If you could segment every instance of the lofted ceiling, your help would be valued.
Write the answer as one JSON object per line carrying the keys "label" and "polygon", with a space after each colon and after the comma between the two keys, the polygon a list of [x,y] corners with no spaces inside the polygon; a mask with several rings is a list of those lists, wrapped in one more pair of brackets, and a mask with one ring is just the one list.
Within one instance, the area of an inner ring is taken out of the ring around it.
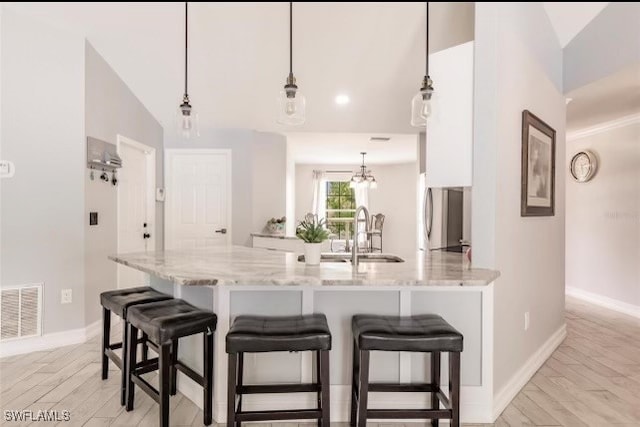
{"label": "lofted ceiling", "polygon": [[[294,130],[322,132],[375,132],[416,133],[410,125],[410,100],[419,88],[424,71],[425,3],[313,3],[294,3],[294,70],[301,92],[307,96],[307,124]],[[189,91],[194,108],[199,111],[201,127],[230,128],[250,128],[266,131],[288,131],[275,123],[275,101],[288,73],[288,3],[204,3],[190,3],[190,64]],[[184,3],[3,3],[18,13],[28,14],[47,23],[85,36],[157,119],[165,126],[173,124],[183,90]],[[431,52],[471,40],[473,36],[474,3],[431,3]],[[352,99],[348,105],[337,106],[334,100],[337,94],[346,94]]]}
{"label": "lofted ceiling", "polygon": [[571,92],[566,96],[572,99],[567,108],[567,131],[577,131],[609,121],[623,117],[640,113],[640,64],[635,64],[604,78],[586,85]]}
{"label": "lofted ceiling", "polygon": [[[296,164],[352,165],[361,163],[361,157],[359,153],[366,152],[366,164],[392,164],[416,162],[418,153],[418,134],[411,135],[403,134],[368,134],[346,133],[315,133],[296,132],[287,134],[287,138],[289,154]],[[371,142],[370,137],[387,137],[389,141],[379,142]]]}
{"label": "lofted ceiling", "polygon": [[608,2],[544,2],[543,4],[556,33],[561,46],[563,48],[609,4]]}

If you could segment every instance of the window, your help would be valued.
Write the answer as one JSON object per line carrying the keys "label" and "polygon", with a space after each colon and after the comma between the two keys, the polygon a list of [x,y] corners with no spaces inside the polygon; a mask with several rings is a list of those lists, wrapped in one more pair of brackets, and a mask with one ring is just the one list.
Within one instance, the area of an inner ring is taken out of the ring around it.
{"label": "window", "polygon": [[351,228],[346,222],[352,223],[354,216],[356,207],[355,196],[355,192],[350,186],[348,181],[328,181],[326,184],[326,212],[327,228],[340,239],[347,239]]}

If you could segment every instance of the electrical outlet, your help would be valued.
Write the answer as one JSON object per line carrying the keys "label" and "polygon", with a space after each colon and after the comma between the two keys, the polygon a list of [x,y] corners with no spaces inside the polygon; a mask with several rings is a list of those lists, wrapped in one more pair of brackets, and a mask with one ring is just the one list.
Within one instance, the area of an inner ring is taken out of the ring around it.
{"label": "electrical outlet", "polygon": [[63,289],[61,292],[61,304],[68,304],[72,303],[72,289]]}
{"label": "electrical outlet", "polygon": [[526,332],[529,328],[530,324],[530,314],[528,311],[524,313],[524,329]]}

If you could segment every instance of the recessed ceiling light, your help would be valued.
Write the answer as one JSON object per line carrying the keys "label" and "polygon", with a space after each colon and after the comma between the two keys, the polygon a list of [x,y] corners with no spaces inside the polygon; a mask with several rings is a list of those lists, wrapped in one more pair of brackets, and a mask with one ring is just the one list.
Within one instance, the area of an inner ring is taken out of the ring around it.
{"label": "recessed ceiling light", "polygon": [[335,103],[338,105],[345,105],[349,103],[350,101],[350,99],[348,95],[342,94],[338,94],[335,99]]}

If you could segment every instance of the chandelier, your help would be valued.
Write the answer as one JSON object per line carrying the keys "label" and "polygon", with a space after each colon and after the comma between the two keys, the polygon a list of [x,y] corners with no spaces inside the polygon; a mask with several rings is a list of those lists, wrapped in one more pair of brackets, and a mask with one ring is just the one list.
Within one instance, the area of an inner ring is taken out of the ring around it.
{"label": "chandelier", "polygon": [[366,188],[377,189],[377,182],[375,178],[367,168],[365,164],[365,158],[366,152],[361,152],[362,158],[362,164],[359,171],[355,172],[350,181],[350,188]]}

